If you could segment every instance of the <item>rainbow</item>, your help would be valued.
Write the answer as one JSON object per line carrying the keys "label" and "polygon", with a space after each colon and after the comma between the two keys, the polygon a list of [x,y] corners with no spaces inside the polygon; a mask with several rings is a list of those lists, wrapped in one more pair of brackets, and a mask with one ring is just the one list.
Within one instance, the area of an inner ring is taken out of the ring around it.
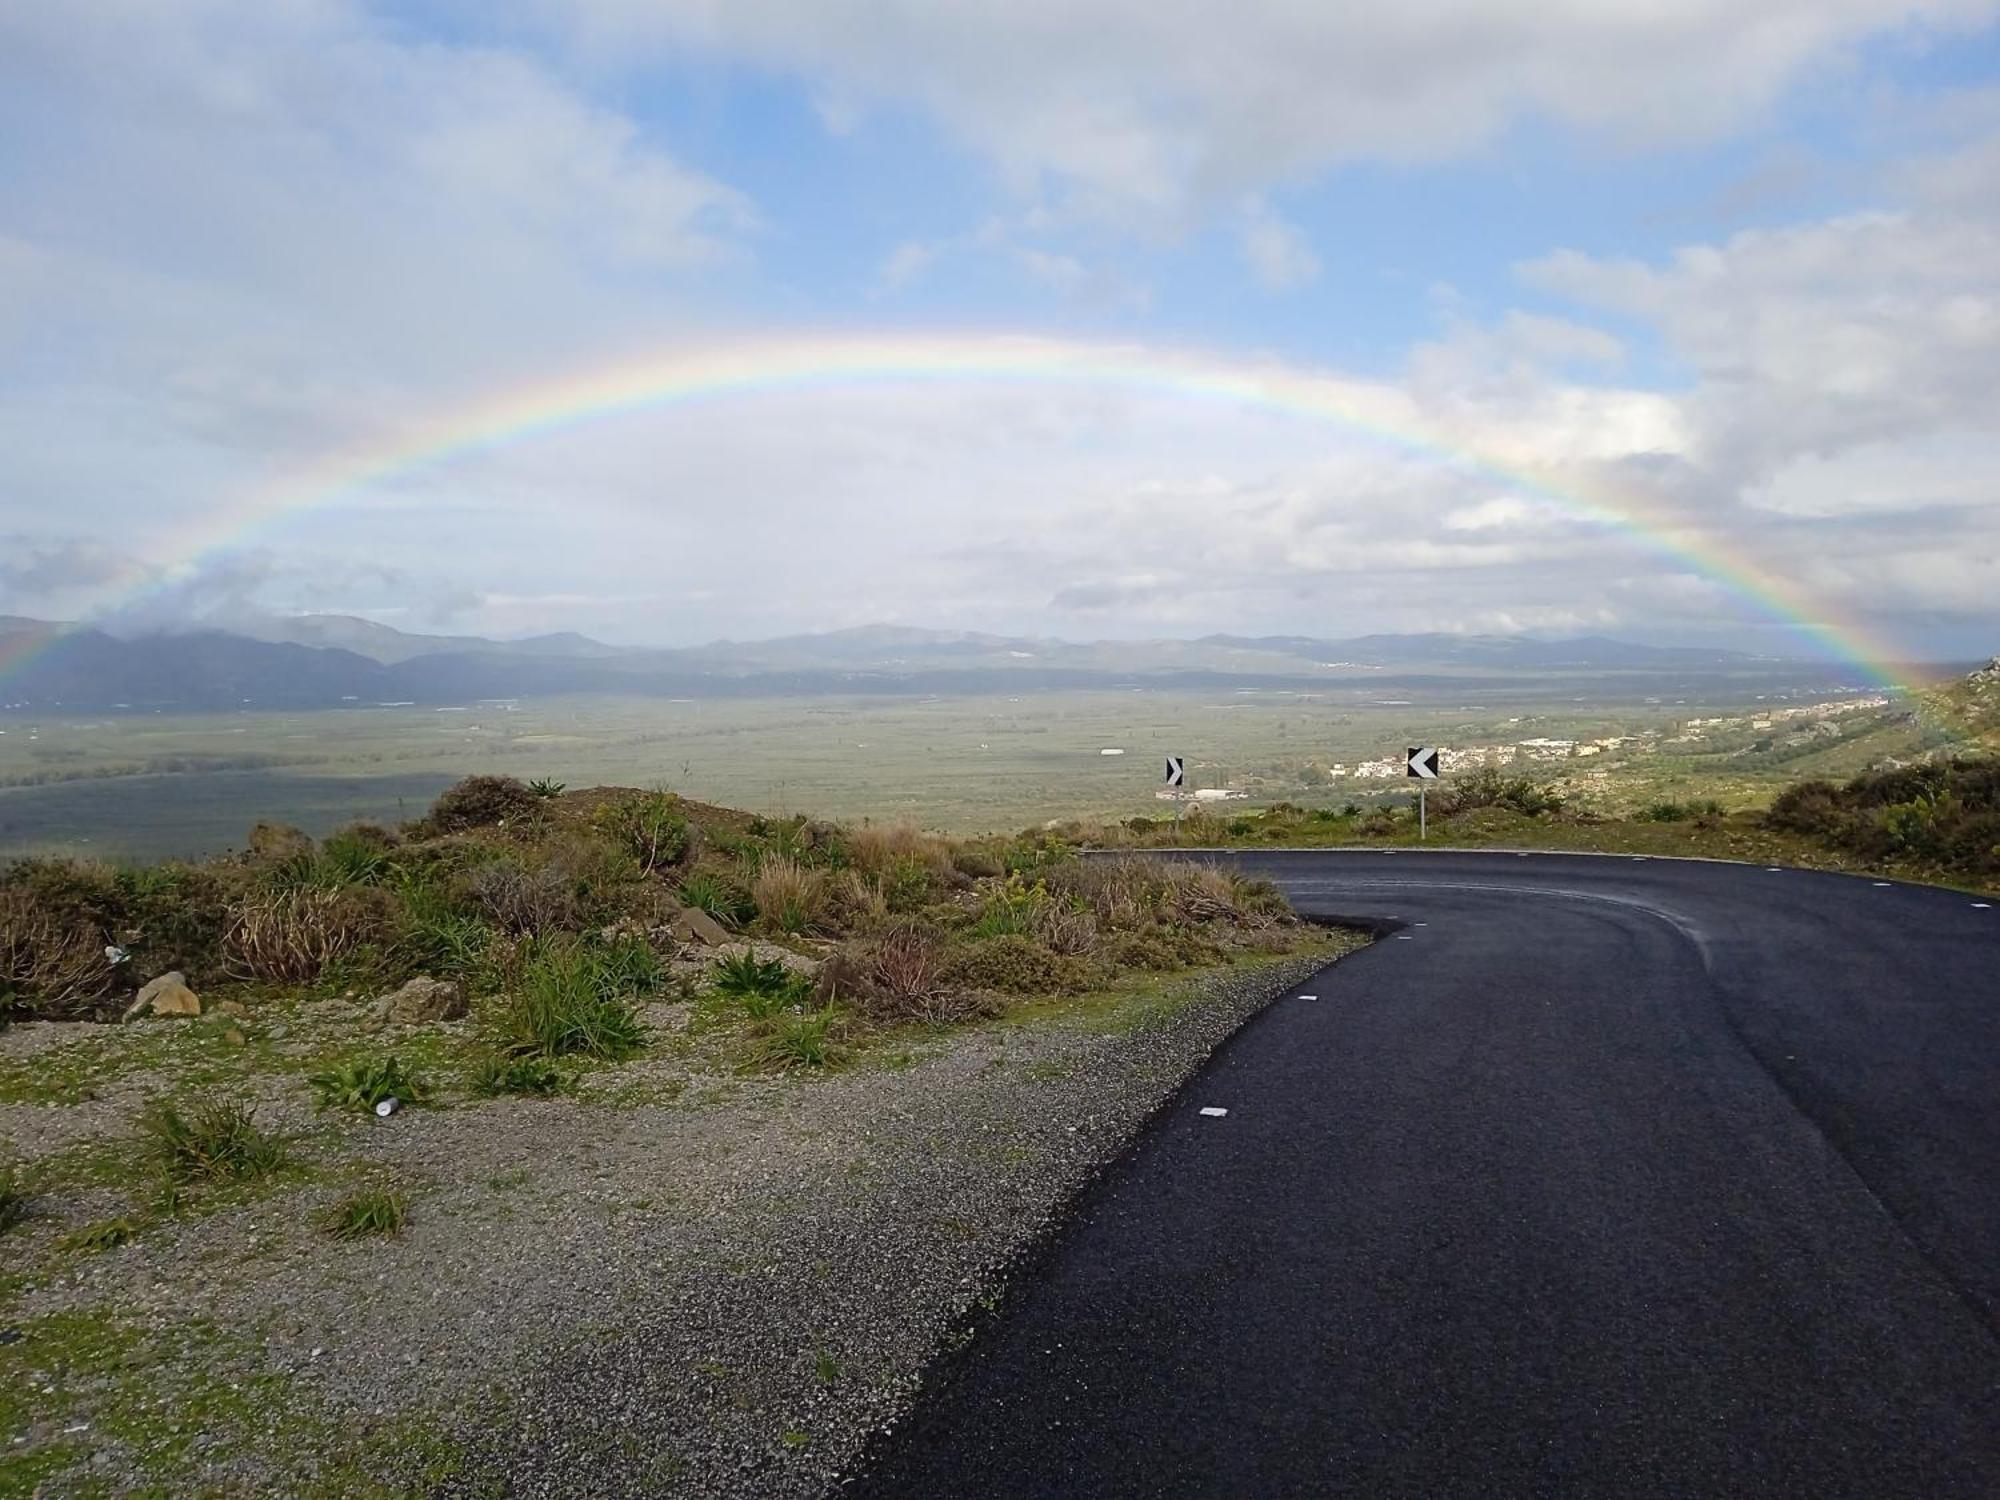
{"label": "rainbow", "polygon": [[[473,455],[588,422],[659,409],[817,389],[912,383],[994,383],[1125,391],[1260,411],[1331,426],[1597,523],[1729,592],[1755,612],[1787,627],[1817,653],[1851,666],[1875,687],[1901,689],[1896,651],[1852,623],[1833,622],[1825,608],[1768,568],[1637,494],[1601,491],[1503,453],[1499,443],[1467,444],[1431,427],[1410,397],[1386,385],[1352,381],[1268,360],[1238,359],[1133,345],[1012,336],[899,334],[749,339],[682,349],[489,395],[368,445],[329,456],[305,471],[256,488],[204,518],[199,532],[168,547],[169,562],[117,605],[126,610],[216,555],[242,545],[285,520]],[[0,662],[0,681],[46,646],[37,643]]]}

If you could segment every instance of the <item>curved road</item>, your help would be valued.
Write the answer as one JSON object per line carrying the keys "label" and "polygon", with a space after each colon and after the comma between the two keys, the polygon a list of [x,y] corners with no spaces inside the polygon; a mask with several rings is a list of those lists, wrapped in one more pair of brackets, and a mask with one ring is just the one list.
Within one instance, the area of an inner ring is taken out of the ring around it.
{"label": "curved road", "polygon": [[2000,1495],[2000,910],[1940,889],[1713,863],[1561,855],[1325,852],[1243,855],[1241,868],[1276,879],[1302,911],[1395,923],[1384,939],[1275,1003],[1219,1051],[1023,1273],[1007,1309],[936,1379],[847,1493],[877,1496],[1612,1496],[1989,1497]]}

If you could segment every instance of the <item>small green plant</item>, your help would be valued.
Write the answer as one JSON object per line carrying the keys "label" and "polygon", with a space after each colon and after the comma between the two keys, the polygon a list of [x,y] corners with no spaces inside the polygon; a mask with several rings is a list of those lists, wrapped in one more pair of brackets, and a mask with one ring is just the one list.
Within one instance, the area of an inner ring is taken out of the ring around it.
{"label": "small green plant", "polygon": [[408,1106],[428,1103],[432,1091],[426,1080],[407,1071],[397,1057],[391,1055],[384,1058],[356,1059],[310,1075],[308,1081],[314,1088],[320,1108],[342,1108],[371,1111],[384,1100],[393,1098]]}
{"label": "small green plant", "polygon": [[833,1033],[843,1018],[839,1008],[831,1002],[817,1009],[792,1008],[784,1010],[760,1024],[749,1049],[753,1066],[780,1071],[818,1069],[832,1065],[844,1055],[846,1049],[837,1042]]}
{"label": "small green plant", "polygon": [[407,1200],[402,1194],[383,1188],[370,1188],[355,1192],[335,1203],[321,1215],[320,1224],[323,1231],[337,1239],[349,1241],[380,1235],[394,1235],[403,1228],[407,1215]]}
{"label": "small green plant", "polygon": [[117,1247],[136,1237],[139,1231],[138,1223],[130,1218],[121,1216],[83,1226],[64,1237],[59,1243],[61,1249],[71,1253],[96,1254]]}
{"label": "small green plant", "polygon": [[552,799],[561,795],[567,789],[564,782],[550,778],[538,778],[529,782],[529,789],[535,796],[545,799]]}
{"label": "small green plant", "polygon": [[561,1071],[547,1058],[529,1055],[512,1057],[493,1056],[482,1059],[476,1067],[471,1080],[472,1092],[481,1097],[516,1095],[546,1098],[562,1090],[564,1080]]}
{"label": "small green plant", "polygon": [[671,793],[657,792],[632,799],[606,810],[610,830],[646,874],[679,863],[690,847],[693,838],[688,820],[679,812],[679,799]]}
{"label": "small green plant", "polygon": [[706,872],[695,872],[681,881],[678,893],[683,906],[700,910],[726,925],[737,926],[755,916],[756,909],[748,894],[719,877]]}
{"label": "small green plant", "polygon": [[625,978],[596,951],[581,944],[568,943],[544,947],[524,965],[518,984],[497,1015],[501,1045],[511,1056],[584,1054],[619,1061],[644,1048],[644,1025],[626,998]]}
{"label": "small green plant", "polygon": [[257,1127],[248,1109],[225,1101],[206,1101],[191,1105],[184,1111],[169,1101],[160,1101],[141,1118],[141,1133],[155,1162],[172,1186],[203,1180],[245,1179],[270,1175],[288,1164],[282,1141]]}
{"label": "small green plant", "polygon": [[0,1172],[0,1233],[4,1233],[19,1224],[27,1215],[30,1198],[11,1168]]}
{"label": "small green plant", "polygon": [[753,1022],[768,1021],[805,1000],[809,986],[803,978],[792,973],[780,958],[760,960],[747,950],[725,956],[717,961],[711,988],[718,997],[735,1005]]}

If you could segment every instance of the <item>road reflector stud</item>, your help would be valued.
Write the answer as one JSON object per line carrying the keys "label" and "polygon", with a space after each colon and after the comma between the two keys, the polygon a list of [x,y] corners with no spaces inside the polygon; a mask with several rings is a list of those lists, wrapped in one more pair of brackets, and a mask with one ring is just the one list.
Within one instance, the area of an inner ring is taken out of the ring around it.
{"label": "road reflector stud", "polygon": [[1990,903],[1982,902],[1973,902],[1972,905],[1973,909],[1990,909]]}
{"label": "road reflector stud", "polygon": [[1218,1118],[1226,1116],[1229,1112],[1227,1108],[1210,1106],[1200,1107],[1199,1113],[1203,1116]]}
{"label": "road reflector stud", "polygon": [[1301,993],[1296,997],[1303,1001],[1316,1001],[1319,997],[1315,994],[1309,994]]}

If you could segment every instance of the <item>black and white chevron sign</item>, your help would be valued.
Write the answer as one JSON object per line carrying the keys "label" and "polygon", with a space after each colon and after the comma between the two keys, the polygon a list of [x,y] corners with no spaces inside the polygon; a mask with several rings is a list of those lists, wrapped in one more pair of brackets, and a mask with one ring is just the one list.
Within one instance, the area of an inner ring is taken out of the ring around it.
{"label": "black and white chevron sign", "polygon": [[1411,778],[1426,779],[1438,779],[1440,751],[1434,747],[1412,747],[1407,750],[1406,775]]}
{"label": "black and white chevron sign", "polygon": [[1165,782],[1168,787],[1182,787],[1185,781],[1184,762],[1182,757],[1168,756],[1166,762],[1166,771]]}

